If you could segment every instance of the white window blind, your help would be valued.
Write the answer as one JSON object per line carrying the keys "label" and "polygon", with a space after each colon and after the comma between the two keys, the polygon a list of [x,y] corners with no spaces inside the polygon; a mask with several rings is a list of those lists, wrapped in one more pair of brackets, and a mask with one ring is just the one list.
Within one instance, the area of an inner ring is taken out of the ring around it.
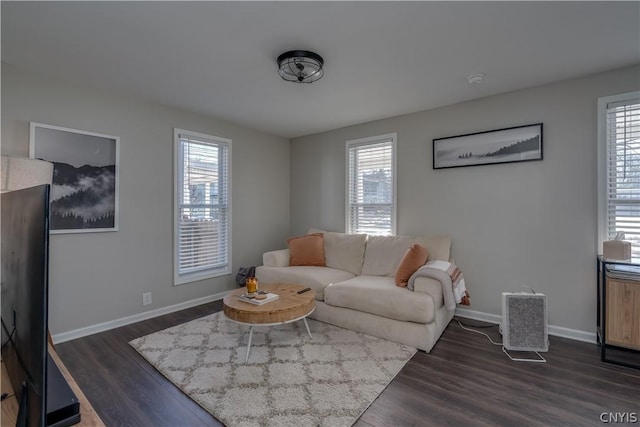
{"label": "white window blind", "polygon": [[640,259],[640,98],[633,98],[620,101],[606,103],[606,110],[606,239],[613,239],[618,232],[623,232],[626,240],[632,242],[632,256]]}
{"label": "white window blind", "polygon": [[179,284],[230,273],[230,155],[230,140],[180,130],[176,130],[175,142],[176,146],[176,195],[175,282]]}
{"label": "white window blind", "polygon": [[347,233],[363,233],[375,235],[388,235],[395,234],[395,148],[396,134],[362,139],[347,142],[347,188]]}

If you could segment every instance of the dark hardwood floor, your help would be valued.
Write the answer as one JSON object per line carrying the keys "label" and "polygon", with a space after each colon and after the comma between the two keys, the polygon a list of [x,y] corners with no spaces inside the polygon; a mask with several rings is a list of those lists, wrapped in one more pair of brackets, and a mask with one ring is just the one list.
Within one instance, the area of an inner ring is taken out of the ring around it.
{"label": "dark hardwood floor", "polygon": [[[640,370],[600,362],[598,346],[550,336],[550,351],[543,354],[549,363],[511,362],[498,346],[492,345],[484,336],[463,330],[454,319],[430,354],[419,351],[355,424],[360,427],[419,426],[602,426],[601,413],[627,413],[627,420],[640,418]],[[221,310],[223,304],[219,301],[57,345],[58,353],[107,426],[221,426],[219,422],[170,383],[127,344],[132,339]],[[500,336],[496,327],[482,329],[499,342]],[[480,323],[462,319],[467,325]],[[630,357],[640,357],[637,352]]]}

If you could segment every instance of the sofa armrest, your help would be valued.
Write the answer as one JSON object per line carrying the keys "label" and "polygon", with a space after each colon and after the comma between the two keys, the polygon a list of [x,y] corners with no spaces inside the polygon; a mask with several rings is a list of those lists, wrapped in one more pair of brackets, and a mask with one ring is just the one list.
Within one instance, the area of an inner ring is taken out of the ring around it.
{"label": "sofa armrest", "polygon": [[442,284],[438,281],[434,279],[426,277],[417,277],[414,282],[414,292],[425,293],[431,296],[435,303],[437,309],[444,304],[444,300],[442,288]]}
{"label": "sofa armrest", "polygon": [[284,249],[273,251],[263,253],[263,265],[269,267],[285,267],[289,266],[289,262],[290,258],[289,249]]}

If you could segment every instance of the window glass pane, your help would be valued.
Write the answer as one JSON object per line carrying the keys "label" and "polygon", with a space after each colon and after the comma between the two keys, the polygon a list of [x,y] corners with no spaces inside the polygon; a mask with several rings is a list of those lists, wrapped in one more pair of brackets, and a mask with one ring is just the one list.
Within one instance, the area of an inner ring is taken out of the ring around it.
{"label": "window glass pane", "polygon": [[607,238],[612,239],[620,232],[624,233],[626,240],[632,242],[632,254],[634,258],[640,257],[640,100],[632,100],[625,102],[618,102],[607,106],[607,177],[607,231]]}
{"label": "window glass pane", "polygon": [[382,138],[368,142],[354,141],[348,142],[348,162],[349,166],[347,232],[352,233],[364,233],[378,235],[394,234],[394,173],[393,169],[394,161],[394,138]]}
{"label": "window glass pane", "polygon": [[178,202],[176,265],[178,281],[182,277],[200,276],[229,269],[229,218],[228,213],[229,147],[228,143],[218,142],[213,136],[210,140],[185,133],[178,136],[179,167],[177,172]]}

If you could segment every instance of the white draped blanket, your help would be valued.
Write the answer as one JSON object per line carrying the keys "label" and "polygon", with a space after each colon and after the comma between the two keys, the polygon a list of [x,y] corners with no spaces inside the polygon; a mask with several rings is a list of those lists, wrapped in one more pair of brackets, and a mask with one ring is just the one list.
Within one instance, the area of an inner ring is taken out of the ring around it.
{"label": "white draped blanket", "polygon": [[410,290],[414,291],[414,282],[417,277],[428,277],[439,281],[442,285],[445,307],[449,310],[454,310],[457,304],[462,303],[468,306],[468,295],[464,278],[460,269],[455,264],[445,261],[436,260],[428,262],[416,271],[410,278],[407,286]]}

